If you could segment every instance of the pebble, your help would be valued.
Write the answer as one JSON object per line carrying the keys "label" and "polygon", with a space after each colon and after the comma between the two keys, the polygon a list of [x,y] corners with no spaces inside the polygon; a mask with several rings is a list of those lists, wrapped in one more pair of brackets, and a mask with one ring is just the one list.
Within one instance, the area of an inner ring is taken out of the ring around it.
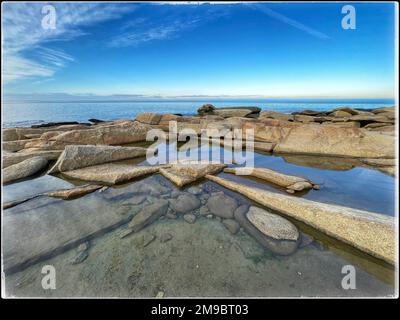
{"label": "pebble", "polygon": [[163,243],[164,243],[172,239],[174,237],[171,234],[167,233],[163,234],[162,234],[160,238],[160,242]]}
{"label": "pebble", "polygon": [[88,256],[88,252],[87,251],[83,251],[79,253],[70,261],[70,264],[74,265],[77,264],[81,263],[85,260],[86,260]]}
{"label": "pebble", "polygon": [[78,246],[76,251],[79,252],[85,251],[89,249],[89,242],[85,242],[83,243]]}
{"label": "pebble", "polygon": [[196,218],[197,217],[193,214],[189,213],[187,215],[186,213],[183,217],[185,221],[191,224],[195,222]]}

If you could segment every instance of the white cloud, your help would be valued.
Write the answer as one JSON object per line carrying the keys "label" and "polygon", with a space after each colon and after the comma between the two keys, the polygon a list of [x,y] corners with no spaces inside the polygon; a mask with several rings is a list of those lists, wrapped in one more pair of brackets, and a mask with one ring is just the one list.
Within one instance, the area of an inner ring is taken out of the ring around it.
{"label": "white cloud", "polygon": [[[210,7],[208,8],[185,12],[185,15],[177,15],[173,13],[169,15],[164,16],[162,21],[155,19],[148,19],[140,18],[130,21],[122,27],[120,34],[112,38],[109,43],[109,47],[119,47],[134,46],[151,41],[172,39],[180,36],[182,32],[188,31],[210,22],[214,20],[229,14],[229,7],[224,8]],[[173,3],[166,3],[162,5],[173,5]]]}
{"label": "white cloud", "polygon": [[300,30],[320,39],[330,39],[330,37],[329,36],[302,23],[277,12],[269,8],[262,4],[245,4],[252,8],[260,11],[266,14],[272,18],[273,18]]}
{"label": "white cloud", "polygon": [[[132,11],[135,7],[131,5],[92,3],[57,3],[53,4],[56,10],[56,29],[42,29],[41,22],[44,15],[41,11],[42,7],[47,3],[3,3],[2,11],[3,49],[3,79],[6,83],[12,81],[34,77],[52,77],[56,71],[67,63],[75,60],[71,56],[61,50],[46,47],[51,41],[58,40],[69,40],[85,34],[80,28],[99,22],[120,17],[124,13],[128,11]],[[28,51],[34,52],[34,56],[27,56]]]}

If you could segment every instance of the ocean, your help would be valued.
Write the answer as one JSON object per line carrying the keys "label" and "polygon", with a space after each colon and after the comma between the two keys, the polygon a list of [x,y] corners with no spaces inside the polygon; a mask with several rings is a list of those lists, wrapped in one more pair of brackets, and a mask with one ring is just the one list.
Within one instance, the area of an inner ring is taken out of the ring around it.
{"label": "ocean", "polygon": [[394,105],[394,101],[389,99],[358,100],[269,100],[252,99],[248,100],[182,101],[86,101],[28,102],[2,102],[2,127],[28,127],[32,125],[50,122],[71,121],[86,122],[91,118],[103,120],[134,119],[137,114],[144,112],[173,113],[185,115],[191,115],[196,114],[196,110],[205,103],[210,103],[218,107],[231,106],[257,106],[265,110],[273,110],[288,113],[308,109],[319,111],[330,110],[340,106],[348,106],[354,108],[367,109]]}

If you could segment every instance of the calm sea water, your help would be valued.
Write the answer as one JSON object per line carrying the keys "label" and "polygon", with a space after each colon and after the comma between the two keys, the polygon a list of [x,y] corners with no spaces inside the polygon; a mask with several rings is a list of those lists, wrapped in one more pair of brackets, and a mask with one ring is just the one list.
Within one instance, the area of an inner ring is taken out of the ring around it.
{"label": "calm sea water", "polygon": [[219,100],[217,101],[161,101],[123,102],[119,101],[113,102],[109,101],[103,102],[4,102],[2,106],[3,118],[3,127],[26,126],[48,122],[67,121],[72,121],[87,122],[88,119],[93,118],[104,120],[133,119],[139,113],[144,112],[177,113],[185,115],[195,114],[197,109],[205,103],[211,103],[216,106],[220,107],[225,106],[257,106],[265,110],[273,110],[283,112],[292,112],[306,109],[321,110],[329,110],[341,106],[347,106],[366,109],[394,105],[393,101],[389,100],[330,100],[312,101],[302,100],[298,102],[291,101],[255,100],[233,100],[225,101]]}

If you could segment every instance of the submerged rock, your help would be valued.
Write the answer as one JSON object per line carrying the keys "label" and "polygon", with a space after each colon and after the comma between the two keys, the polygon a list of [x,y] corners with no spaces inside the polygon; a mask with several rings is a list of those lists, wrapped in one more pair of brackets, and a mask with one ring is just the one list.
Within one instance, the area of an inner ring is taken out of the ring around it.
{"label": "submerged rock", "polygon": [[130,229],[131,233],[136,232],[142,229],[148,225],[155,221],[167,212],[168,206],[168,201],[161,199],[158,202],[145,207],[134,216],[128,226]]}
{"label": "submerged rock", "polygon": [[175,212],[180,213],[184,213],[195,210],[196,209],[200,207],[201,203],[199,199],[195,196],[191,194],[187,193],[178,196],[177,199],[171,200],[170,201],[170,206]]}
{"label": "submerged rock", "polygon": [[[265,248],[275,254],[282,255],[289,255],[294,253],[297,249],[298,245],[298,241],[289,240],[283,239],[275,239],[266,234],[261,231],[251,222],[250,222],[246,216],[246,213],[241,210],[237,210],[235,213],[235,219],[246,232],[251,236]],[[266,231],[265,228],[261,230]],[[274,235],[276,233],[270,232]]]}
{"label": "submerged rock", "polygon": [[235,234],[239,231],[240,227],[240,226],[236,220],[232,219],[223,219],[222,223],[227,229],[230,233]]}
{"label": "submerged rock", "polygon": [[268,212],[265,210],[257,207],[251,206],[247,212],[246,216],[251,223],[260,231],[265,235],[278,240],[290,240],[297,241],[299,237],[299,233],[296,227],[292,223],[278,215]]}
{"label": "submerged rock", "polygon": [[227,219],[233,218],[234,212],[238,206],[237,201],[234,199],[223,194],[217,194],[210,197],[207,202],[207,206],[210,212],[217,216],[222,218]]}
{"label": "submerged rock", "polygon": [[46,167],[48,162],[44,157],[36,156],[25,160],[16,164],[11,165],[6,168],[2,170],[3,183],[11,182],[23,178],[28,177],[40,171]]}
{"label": "submerged rock", "polygon": [[67,177],[80,180],[104,183],[111,184],[115,184],[120,183],[131,180],[138,177],[153,173],[158,172],[161,167],[157,166],[135,166],[126,164],[122,164],[106,163],[108,164],[103,164],[74,170],[61,173]]}
{"label": "submerged rock", "polygon": [[67,171],[69,171],[86,167],[121,160],[145,156],[147,149],[139,147],[130,147],[108,146],[86,145],[70,145],[65,147],[65,149],[53,167],[49,170],[48,174]]}
{"label": "submerged rock", "polygon": [[301,177],[293,176],[284,174],[265,168],[248,168],[244,167],[242,168],[225,168],[223,172],[234,173],[235,175],[252,176],[264,180],[285,188],[287,192],[301,191],[307,189],[311,189],[315,184],[309,180]]}
{"label": "submerged rock", "polygon": [[173,237],[170,233],[165,233],[161,235],[160,238],[160,242],[163,243],[170,241]]}
{"label": "submerged rock", "polygon": [[305,199],[279,194],[256,188],[247,186],[214,176],[209,175],[205,177],[229,189],[237,192],[259,203],[264,206],[301,221],[327,234],[375,257],[383,260],[391,264],[395,264],[396,246],[395,223],[393,217],[371,212],[336,205],[321,203]]}
{"label": "submerged rock", "polygon": [[187,223],[193,224],[195,222],[196,218],[196,216],[195,215],[191,213],[188,213],[184,215],[183,218]]}

